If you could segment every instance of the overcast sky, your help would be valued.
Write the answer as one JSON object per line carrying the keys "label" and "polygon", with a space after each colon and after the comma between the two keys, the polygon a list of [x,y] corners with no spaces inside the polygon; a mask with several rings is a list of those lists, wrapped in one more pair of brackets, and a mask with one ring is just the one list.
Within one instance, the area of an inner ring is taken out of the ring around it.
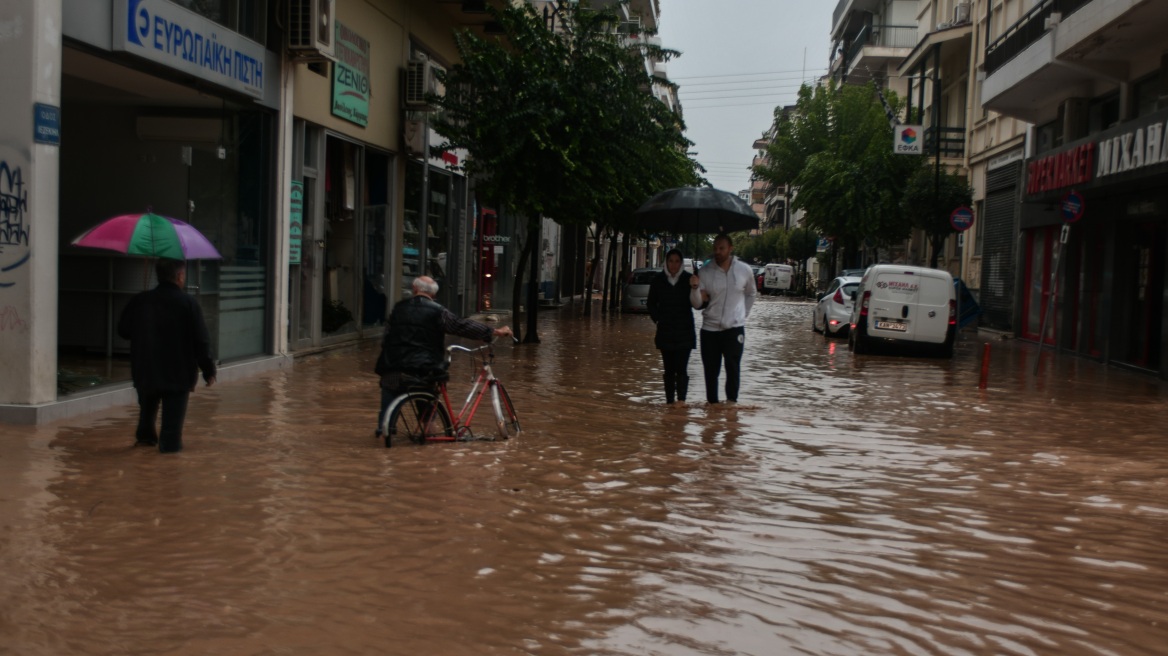
{"label": "overcast sky", "polygon": [[706,177],[715,187],[734,192],[749,188],[749,168],[754,155],[753,142],[772,125],[774,107],[794,104],[800,82],[816,80],[827,72],[832,16],[837,3],[832,0],[660,0],[659,34],[663,46],[683,53],[668,64],[668,78],[678,83],[688,138],[695,143],[696,158],[707,170]]}

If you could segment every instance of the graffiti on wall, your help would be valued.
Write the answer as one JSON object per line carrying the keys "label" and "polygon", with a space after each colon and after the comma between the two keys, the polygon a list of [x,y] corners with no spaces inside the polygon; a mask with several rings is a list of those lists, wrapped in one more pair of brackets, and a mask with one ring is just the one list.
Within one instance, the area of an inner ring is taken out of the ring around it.
{"label": "graffiti on wall", "polygon": [[30,237],[28,203],[28,193],[23,180],[23,167],[18,163],[12,163],[8,160],[0,158],[0,288],[12,286],[11,272],[27,262],[30,255]]}
{"label": "graffiti on wall", "polygon": [[17,308],[13,306],[0,307],[0,332],[16,332],[25,333],[29,330],[27,324],[21,317]]}

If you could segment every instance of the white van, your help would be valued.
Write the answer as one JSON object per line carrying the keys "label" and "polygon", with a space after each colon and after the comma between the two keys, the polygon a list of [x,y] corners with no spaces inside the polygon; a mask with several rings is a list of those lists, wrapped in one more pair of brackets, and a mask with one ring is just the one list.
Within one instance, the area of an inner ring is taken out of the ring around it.
{"label": "white van", "polygon": [[869,352],[876,343],[917,343],[935,347],[945,357],[952,357],[957,329],[957,311],[955,287],[952,277],[947,271],[923,267],[899,265],[876,265],[867,269],[855,292],[849,332],[849,348],[857,354]]}
{"label": "white van", "polygon": [[763,284],[763,293],[775,294],[784,293],[791,288],[793,273],[793,267],[789,265],[771,263],[765,265],[764,269]]}

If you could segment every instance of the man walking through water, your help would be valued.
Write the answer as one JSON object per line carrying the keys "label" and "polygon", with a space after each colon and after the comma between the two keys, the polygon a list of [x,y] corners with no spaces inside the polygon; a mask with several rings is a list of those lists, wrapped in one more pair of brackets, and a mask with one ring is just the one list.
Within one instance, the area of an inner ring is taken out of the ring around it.
{"label": "man walking through water", "polygon": [[[210,354],[208,331],[198,301],[185,292],[186,265],[184,261],[162,258],[156,264],[157,288],[136,294],[123,311],[118,326],[118,335],[130,341],[131,376],[138,395],[140,410],[136,437],[138,445],[157,446],[162,453],[174,453],[183,450],[182,434],[190,393],[195,390],[200,369],[207,387],[215,384],[217,371]],[[156,433],[155,422],[161,405],[161,429]]]}
{"label": "man walking through water", "polygon": [[[412,296],[397,303],[391,311],[382,339],[381,352],[375,366],[375,373],[380,377],[381,401],[375,437],[383,438],[381,426],[388,403],[409,388],[403,381],[411,377],[431,377],[444,375],[447,367],[444,337],[448,334],[489,342],[498,337],[511,336],[513,332],[509,326],[494,328],[477,321],[459,317],[434,300],[439,290],[438,284],[430,276],[419,276],[412,282]],[[389,447],[389,436],[385,436]]]}
{"label": "man walking through water", "polygon": [[690,298],[693,308],[702,310],[703,323],[700,332],[700,350],[704,373],[707,401],[711,404],[718,404],[718,377],[724,359],[726,373],[725,392],[727,402],[737,403],[740,381],[740,363],[744,348],[745,334],[744,326],[755,299],[756,288],[754,276],[750,267],[732,255],[733,248],[732,239],[722,232],[714,238],[714,261],[712,265],[704,267],[690,279],[691,289]]}

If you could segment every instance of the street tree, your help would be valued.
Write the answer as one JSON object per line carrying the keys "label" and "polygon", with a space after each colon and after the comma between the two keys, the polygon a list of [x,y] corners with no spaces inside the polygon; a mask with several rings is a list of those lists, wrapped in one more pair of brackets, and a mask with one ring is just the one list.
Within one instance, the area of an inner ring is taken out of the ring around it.
{"label": "street tree", "polygon": [[[441,76],[448,93],[431,101],[440,109],[433,126],[445,139],[435,150],[465,148],[469,155],[463,167],[485,197],[525,218],[526,231],[513,290],[518,308],[527,261],[535,257],[541,217],[548,216],[563,224],[578,225],[595,221],[602,227],[629,228],[632,211],[658,189],[690,183],[696,177],[681,119],[647,92],[653,82],[643,65],[646,52],[664,61],[677,54],[616,33],[617,7],[593,9],[586,3],[557,2],[555,30],[531,5],[523,2],[489,10],[502,32],[497,36],[479,36],[465,30],[454,35],[461,60]],[[536,327],[536,279],[528,286],[526,342],[539,342]]]}
{"label": "street tree", "polygon": [[914,227],[923,231],[929,240],[931,249],[929,267],[936,268],[947,237],[955,231],[950,222],[952,211],[960,207],[968,207],[972,202],[972,190],[966,178],[946,170],[936,170],[931,166],[923,166],[911,176],[902,199],[902,213],[911,220]]}
{"label": "street tree", "polygon": [[[901,214],[900,198],[910,174],[921,166],[920,158],[894,154],[892,129],[882,103],[870,86],[838,85],[830,81],[826,86],[802,86],[793,113],[775,109],[776,133],[767,150],[767,163],[754,167],[755,176],[774,184],[790,184],[798,190],[792,201],[792,208],[805,210],[804,225],[819,234],[833,238],[833,247],[842,247],[848,255],[855,255],[863,244],[887,245],[903,239],[910,233],[911,225]],[[900,102],[894,93],[887,92],[891,112],[900,111]]]}

